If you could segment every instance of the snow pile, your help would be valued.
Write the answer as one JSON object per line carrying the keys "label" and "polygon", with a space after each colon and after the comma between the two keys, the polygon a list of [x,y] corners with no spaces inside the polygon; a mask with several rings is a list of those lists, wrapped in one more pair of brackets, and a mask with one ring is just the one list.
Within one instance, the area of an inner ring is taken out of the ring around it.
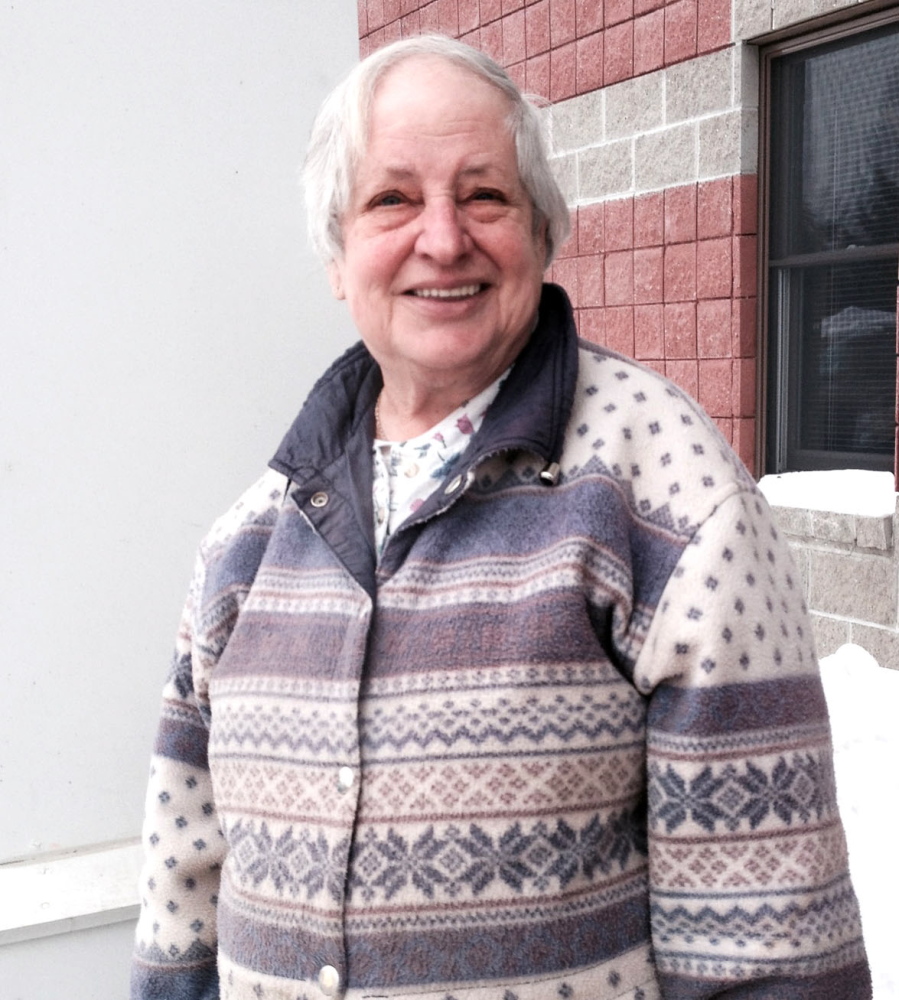
{"label": "snow pile", "polygon": [[863,516],[891,516],[897,503],[893,473],[861,470],[829,470],[825,471],[807,471],[764,476],[759,482],[759,487],[771,506],[797,508]]}
{"label": "snow pile", "polygon": [[860,904],[866,945],[874,982],[874,1000],[899,1000],[899,961],[896,956],[899,919],[899,853],[895,848],[899,826],[899,672],[880,667],[872,656],[859,646],[848,644],[821,661],[821,672],[833,730],[837,792],[849,848],[851,873]]}

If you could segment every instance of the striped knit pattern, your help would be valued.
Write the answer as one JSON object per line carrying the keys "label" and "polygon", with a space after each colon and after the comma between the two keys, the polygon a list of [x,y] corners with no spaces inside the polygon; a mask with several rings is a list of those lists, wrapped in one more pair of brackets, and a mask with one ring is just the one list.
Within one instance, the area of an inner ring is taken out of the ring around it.
{"label": "striped knit pattern", "polygon": [[[165,698],[148,800],[147,853],[132,996],[287,1000],[320,997],[316,976],[325,964],[341,973],[341,996],[433,1000],[698,1000],[739,985],[744,997],[861,999],[870,995],[859,923],[835,801],[825,704],[795,569],[758,490],[701,411],[667,381],[618,356],[582,345],[557,487],[537,482],[544,461],[526,448],[490,455],[489,435],[462,488],[448,491],[441,510],[391,537],[380,564],[374,595],[347,571],[310,508],[282,474],[271,471],[216,525],[202,549]],[[331,504],[352,489],[335,479]],[[344,791],[338,768],[354,780]]]}

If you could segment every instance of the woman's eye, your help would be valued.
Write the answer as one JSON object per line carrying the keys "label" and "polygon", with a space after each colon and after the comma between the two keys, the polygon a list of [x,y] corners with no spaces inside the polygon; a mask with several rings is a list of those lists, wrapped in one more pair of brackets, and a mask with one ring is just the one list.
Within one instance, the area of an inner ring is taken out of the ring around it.
{"label": "woman's eye", "polygon": [[390,207],[402,204],[404,200],[401,195],[395,192],[389,192],[379,196],[374,201],[374,205],[379,206]]}
{"label": "woman's eye", "polygon": [[484,201],[490,201],[501,200],[501,196],[499,192],[494,190],[478,190],[473,196],[473,200]]}

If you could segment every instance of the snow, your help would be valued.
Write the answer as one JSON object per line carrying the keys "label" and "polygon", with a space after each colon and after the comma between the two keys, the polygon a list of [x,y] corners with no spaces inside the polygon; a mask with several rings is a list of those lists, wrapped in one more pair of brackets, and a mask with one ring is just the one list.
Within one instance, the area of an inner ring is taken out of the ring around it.
{"label": "snow", "polygon": [[874,1000],[899,1000],[899,972],[895,958],[897,933],[899,929],[899,852],[895,851],[899,816],[899,672],[880,667],[872,656],[859,646],[848,644],[821,660],[821,673],[833,728],[835,769],[838,799],[848,843],[851,873],[861,909],[865,940],[874,981]]}
{"label": "snow", "polygon": [[[873,1000],[899,1000],[899,961],[895,956],[899,934],[899,852],[895,848],[899,826],[899,671],[880,667],[872,655],[857,645],[848,644],[821,660],[821,673],[831,718],[838,800],[847,837],[851,873],[861,909],[864,935],[874,982]],[[870,517],[893,516],[897,503],[893,473],[856,470],[838,470],[768,475],[758,483],[770,505]]]}
{"label": "snow", "polygon": [[798,472],[764,476],[758,485],[771,506],[798,508],[864,516],[891,516],[897,503],[893,473],[862,470],[829,470]]}
{"label": "snow", "polygon": [[891,516],[897,503],[893,473],[862,470],[830,470],[798,472],[764,476],[759,483],[759,487],[771,506],[798,508],[864,516]]}

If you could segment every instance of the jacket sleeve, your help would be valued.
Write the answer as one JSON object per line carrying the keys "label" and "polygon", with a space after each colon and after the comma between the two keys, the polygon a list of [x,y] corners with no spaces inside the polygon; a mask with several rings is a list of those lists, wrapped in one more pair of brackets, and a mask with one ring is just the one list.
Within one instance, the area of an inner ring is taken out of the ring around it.
{"label": "jacket sleeve", "polygon": [[714,997],[768,1000],[868,1000],[871,990],[857,904],[849,878],[845,840],[836,805],[829,723],[809,622],[796,569],[761,494],[746,489],[723,500],[687,545],[668,583],[636,665],[635,682],[648,699],[647,741],[649,850],[653,947],[662,994],[668,1000],[703,1000]]}
{"label": "jacket sleeve", "polygon": [[216,966],[216,910],[220,868],[225,849],[215,809],[207,759],[208,701],[197,667],[204,657],[198,642],[197,610],[202,602],[204,567],[199,561],[179,629],[172,669],[164,690],[161,716],[152,759],[143,831],[145,861],[140,882],[141,909],[137,929],[131,979],[131,1000],[217,1000],[219,993]]}
{"label": "jacket sleeve", "polygon": [[178,632],[172,669],[164,690],[162,711],[152,760],[143,834],[146,861],[140,883],[141,911],[137,927],[131,990],[132,1000],[219,1000],[216,921],[220,874],[226,847],[214,798],[208,758],[211,717],[209,684],[229,641],[265,550],[290,481],[270,469],[217,521],[203,541]]}

